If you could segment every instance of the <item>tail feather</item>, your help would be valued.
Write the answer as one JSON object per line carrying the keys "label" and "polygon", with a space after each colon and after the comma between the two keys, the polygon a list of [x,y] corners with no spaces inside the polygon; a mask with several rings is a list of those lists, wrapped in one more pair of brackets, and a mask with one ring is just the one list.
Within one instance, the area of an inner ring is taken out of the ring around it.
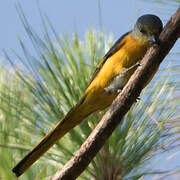
{"label": "tail feather", "polygon": [[82,107],[83,101],[81,100],[65,117],[61,119],[53,129],[40,141],[40,143],[35,146],[12,170],[16,175],[18,177],[24,173],[32,164],[36,161],[51,147],[62,137],[69,131],[74,127],[80,123],[88,114],[91,114],[89,112],[85,112]]}

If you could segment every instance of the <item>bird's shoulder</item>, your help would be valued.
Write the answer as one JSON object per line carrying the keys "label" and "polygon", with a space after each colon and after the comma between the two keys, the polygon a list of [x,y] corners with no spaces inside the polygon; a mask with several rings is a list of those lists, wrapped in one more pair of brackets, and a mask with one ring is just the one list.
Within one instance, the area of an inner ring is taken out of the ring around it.
{"label": "bird's shoulder", "polygon": [[130,31],[126,33],[118,39],[110,49],[105,55],[100,62],[97,67],[95,71],[92,76],[88,85],[88,87],[97,75],[103,66],[109,58],[113,55],[125,45],[126,41],[126,37],[128,37],[128,35],[132,32]]}

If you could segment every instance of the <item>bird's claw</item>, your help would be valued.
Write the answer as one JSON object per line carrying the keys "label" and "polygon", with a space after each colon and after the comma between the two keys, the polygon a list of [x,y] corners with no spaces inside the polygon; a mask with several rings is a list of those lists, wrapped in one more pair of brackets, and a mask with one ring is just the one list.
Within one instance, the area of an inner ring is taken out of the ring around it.
{"label": "bird's claw", "polygon": [[137,97],[135,101],[136,102],[140,101],[141,100],[140,97]]}

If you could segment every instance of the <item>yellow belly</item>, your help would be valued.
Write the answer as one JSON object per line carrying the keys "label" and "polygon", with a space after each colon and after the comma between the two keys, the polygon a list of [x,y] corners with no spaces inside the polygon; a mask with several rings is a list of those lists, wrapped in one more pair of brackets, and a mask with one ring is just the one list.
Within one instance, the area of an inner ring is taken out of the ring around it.
{"label": "yellow belly", "polygon": [[[97,75],[87,89],[85,93],[87,98],[86,99],[86,105],[93,107],[93,109],[103,109],[111,104],[114,99],[117,95],[117,93],[111,94],[105,92],[105,88],[108,87],[115,77],[119,75],[122,71],[123,70],[127,69],[138,62],[138,61],[142,59],[147,50],[150,45],[149,42],[142,41],[139,39],[135,39],[130,36],[132,35],[127,35],[124,39],[124,44],[115,54],[108,58],[108,59],[103,66]],[[127,73],[123,79],[124,79],[123,86],[125,85],[135,70],[136,69],[133,69]]]}

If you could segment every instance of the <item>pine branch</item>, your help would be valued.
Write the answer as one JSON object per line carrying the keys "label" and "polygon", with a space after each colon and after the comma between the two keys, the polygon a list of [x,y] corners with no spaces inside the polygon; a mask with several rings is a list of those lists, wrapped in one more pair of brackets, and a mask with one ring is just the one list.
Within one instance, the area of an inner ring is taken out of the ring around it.
{"label": "pine branch", "polygon": [[57,171],[55,175],[50,180],[56,180],[60,179],[63,180],[76,179],[87,167],[91,161],[99,151],[111,135],[112,133],[122,120],[125,115],[136,100],[139,96],[143,88],[148,81],[149,77],[151,77],[160,64],[173,46],[178,38],[180,33],[180,6],[179,8],[166,25],[162,32],[160,36],[160,41],[158,45],[153,45],[148,51],[141,62],[141,66],[139,66],[126,85],[118,96],[114,101],[107,112],[88,138],[82,145],[78,151],[75,154],[66,164],[61,170]]}

